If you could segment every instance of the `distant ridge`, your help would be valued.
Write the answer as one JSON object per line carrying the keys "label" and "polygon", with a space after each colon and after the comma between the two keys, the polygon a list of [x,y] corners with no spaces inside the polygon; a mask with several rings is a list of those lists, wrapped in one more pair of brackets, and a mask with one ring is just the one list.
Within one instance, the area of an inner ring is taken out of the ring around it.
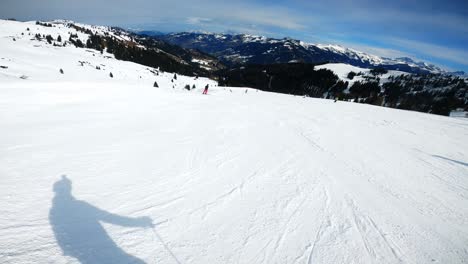
{"label": "distant ridge", "polygon": [[289,38],[278,39],[246,34],[225,34],[201,32],[183,32],[181,33],[172,33],[164,35],[157,35],[157,38],[164,40],[170,43],[191,49],[197,49],[215,56],[226,64],[263,64],[297,62],[316,63],[330,62],[331,63],[346,63],[355,66],[369,68],[384,68],[388,70],[397,70],[410,73],[435,73],[457,75],[461,76],[465,74],[463,71],[451,72],[445,70],[438,66],[424,62],[416,61],[408,57],[394,58],[386,58],[362,52],[349,48],[338,45],[313,44]]}

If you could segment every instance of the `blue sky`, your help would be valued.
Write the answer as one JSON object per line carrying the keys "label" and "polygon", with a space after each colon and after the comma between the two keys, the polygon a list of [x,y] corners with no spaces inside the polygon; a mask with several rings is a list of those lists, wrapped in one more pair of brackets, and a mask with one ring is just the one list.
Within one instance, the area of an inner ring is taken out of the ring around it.
{"label": "blue sky", "polygon": [[231,1],[200,0],[196,1],[168,0],[73,0],[0,0],[0,18],[12,17],[21,20],[46,20],[64,18],[86,23],[121,26],[127,28],[157,30],[167,32],[194,30],[202,30],[214,32],[229,32],[259,34],[274,37],[290,37],[314,43],[327,43],[338,44],[381,56],[392,57],[406,56],[440,65],[453,70],[463,70],[468,73],[468,0],[404,0],[382,1],[358,0],[292,0],[288,1],[266,0],[247,1],[243,0]]}

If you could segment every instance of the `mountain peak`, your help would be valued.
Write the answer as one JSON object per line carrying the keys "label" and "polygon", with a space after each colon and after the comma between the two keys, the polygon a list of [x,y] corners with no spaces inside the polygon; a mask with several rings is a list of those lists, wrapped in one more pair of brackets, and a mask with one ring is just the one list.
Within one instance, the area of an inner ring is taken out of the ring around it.
{"label": "mountain peak", "polygon": [[410,57],[388,58],[379,56],[363,52],[337,44],[313,44],[287,37],[280,39],[248,34],[234,34],[210,33],[196,34],[184,32],[185,33],[175,33],[160,37],[173,44],[180,45],[186,48],[191,48],[198,49],[216,56],[228,64],[247,63],[261,64],[276,63],[287,63],[291,61],[299,61],[309,63],[321,63],[326,62],[341,63],[345,63],[360,67],[370,68],[381,67],[390,70],[397,70],[412,73],[431,73],[452,74],[435,65],[420,61],[416,61]]}

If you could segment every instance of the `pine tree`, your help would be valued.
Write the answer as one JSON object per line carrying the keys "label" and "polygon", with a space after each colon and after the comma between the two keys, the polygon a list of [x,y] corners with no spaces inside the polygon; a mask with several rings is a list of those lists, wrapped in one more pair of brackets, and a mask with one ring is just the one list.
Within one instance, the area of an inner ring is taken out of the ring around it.
{"label": "pine tree", "polygon": [[83,48],[84,46],[84,45],[80,39],[77,39],[76,43],[75,44],[76,47]]}
{"label": "pine tree", "polygon": [[355,72],[352,71],[348,73],[347,78],[351,80],[357,75]]}
{"label": "pine tree", "polygon": [[60,42],[62,41],[62,39],[60,35],[57,37],[57,41]]}
{"label": "pine tree", "polygon": [[112,79],[113,77],[113,75],[111,71],[109,75]]}
{"label": "pine tree", "polygon": [[47,42],[50,44],[52,44],[53,39],[51,35],[47,35],[46,38]]}
{"label": "pine tree", "polygon": [[159,88],[159,87],[156,81],[155,80],[153,87]]}

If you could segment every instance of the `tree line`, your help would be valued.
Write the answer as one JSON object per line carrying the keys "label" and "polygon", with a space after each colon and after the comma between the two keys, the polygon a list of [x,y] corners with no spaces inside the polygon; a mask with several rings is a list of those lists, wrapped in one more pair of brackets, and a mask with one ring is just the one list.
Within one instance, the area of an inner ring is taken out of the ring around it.
{"label": "tree line", "polygon": [[[251,87],[266,91],[321,98],[325,98],[349,101],[430,113],[442,115],[448,115],[453,110],[461,108],[468,112],[468,85],[465,79],[449,75],[435,74],[409,74],[397,76],[391,76],[382,83],[379,76],[388,72],[383,69],[372,69],[369,74],[349,72],[348,77],[349,81],[341,80],[330,70],[322,69],[316,70],[314,64],[296,63],[288,63],[286,64],[256,65],[250,65],[217,71],[220,86]],[[350,85],[350,80],[360,75],[361,79]]]}

